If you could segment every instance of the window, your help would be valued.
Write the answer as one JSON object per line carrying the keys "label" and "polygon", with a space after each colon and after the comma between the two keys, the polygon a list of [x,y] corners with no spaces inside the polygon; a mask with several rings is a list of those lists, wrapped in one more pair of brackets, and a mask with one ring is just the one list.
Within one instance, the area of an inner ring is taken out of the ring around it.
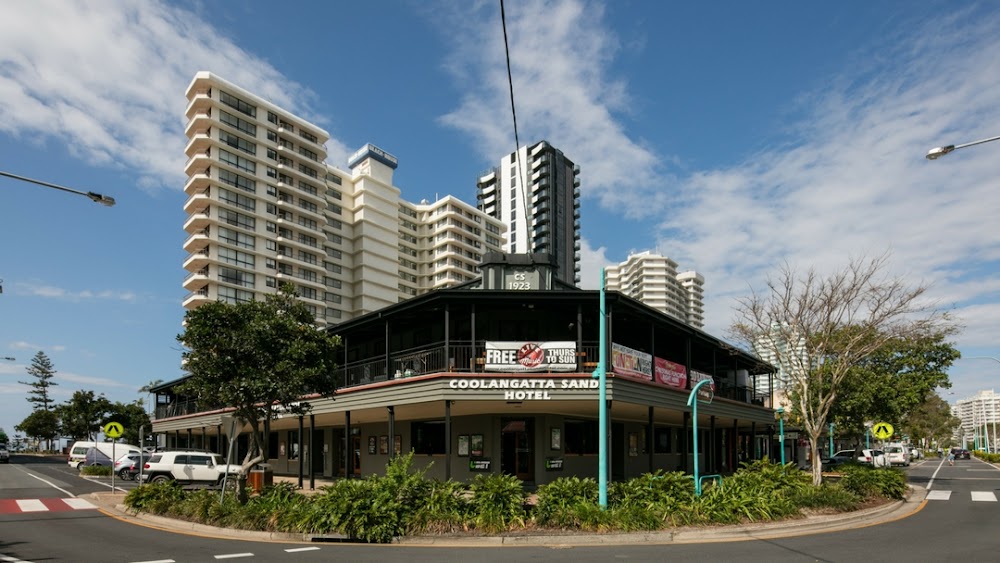
{"label": "window", "polygon": [[228,210],[223,208],[218,208],[218,215],[221,222],[234,226],[253,231],[255,228],[255,218],[249,216],[235,211]]}
{"label": "window", "polygon": [[220,101],[225,104],[243,113],[252,117],[256,117],[256,107],[243,100],[224,91],[220,91]]}
{"label": "window", "polygon": [[227,151],[223,149],[220,149],[219,154],[219,161],[242,170],[252,173],[256,173],[256,165],[254,161]]}
{"label": "window", "polygon": [[278,118],[276,114],[272,112],[268,111],[267,114],[267,121],[277,125],[278,122]]}
{"label": "window", "polygon": [[293,430],[288,432],[288,440],[289,444],[288,453],[288,460],[294,460],[298,459],[299,455],[299,442],[299,436],[298,431]]}
{"label": "window", "polygon": [[256,136],[256,126],[253,124],[229,113],[220,110],[220,121],[225,124],[235,128],[254,137]]}
{"label": "window", "polygon": [[220,181],[226,184],[243,190],[251,193],[255,193],[255,181],[241,175],[220,168],[218,175]]}
{"label": "window", "polygon": [[220,285],[218,288],[218,300],[222,302],[233,304],[253,301],[253,292]]}
{"label": "window", "polygon": [[256,154],[256,144],[236,135],[220,130],[219,133],[219,137],[220,141],[229,146],[255,156]]}
{"label": "window", "polygon": [[273,142],[277,142],[278,138],[277,133],[271,130],[267,130],[266,134],[267,140]]}
{"label": "window", "polygon": [[598,440],[599,434],[597,421],[581,421],[567,420],[565,423],[565,437],[564,444],[566,454],[589,455],[598,453]]}
{"label": "window", "polygon": [[654,430],[654,454],[663,454],[671,452],[672,432],[673,429],[668,427],[656,427]]}
{"label": "window", "polygon": [[274,160],[276,161],[278,157],[276,149],[268,148],[266,152],[266,157],[269,159]]}
{"label": "window", "polygon": [[250,211],[255,211],[255,200],[252,198],[245,195],[222,188],[219,188],[219,201]]}
{"label": "window", "polygon": [[233,268],[223,267],[219,267],[219,280],[223,282],[250,288],[254,288],[254,274]]}
{"label": "window", "polygon": [[255,259],[253,254],[248,253],[220,246],[218,250],[219,258],[222,262],[250,269],[253,269],[255,264]]}
{"label": "window", "polygon": [[219,240],[226,243],[244,248],[253,249],[255,246],[255,237],[245,233],[224,227],[219,227]]}
{"label": "window", "polygon": [[310,299],[317,299],[317,292],[314,288],[303,286],[298,286],[298,293],[300,297]]}
{"label": "window", "polygon": [[445,426],[444,421],[428,421],[424,422],[411,422],[412,448],[415,454],[422,455],[441,455],[445,454],[446,445]]}

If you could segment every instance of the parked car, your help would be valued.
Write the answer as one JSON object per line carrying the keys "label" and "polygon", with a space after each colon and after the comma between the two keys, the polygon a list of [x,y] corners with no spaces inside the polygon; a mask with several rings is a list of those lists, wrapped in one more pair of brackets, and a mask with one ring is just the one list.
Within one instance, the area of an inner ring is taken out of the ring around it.
{"label": "parked car", "polygon": [[122,454],[132,452],[138,453],[140,450],[138,446],[122,443],[83,441],[76,441],[70,448],[67,460],[69,466],[78,469],[86,465],[112,465],[112,460]]}
{"label": "parked car", "polygon": [[6,443],[0,443],[0,463],[9,463],[9,452]]}
{"label": "parked car", "polygon": [[869,465],[876,467],[883,467],[889,465],[883,451],[871,449],[864,449],[860,450],[860,454],[855,458],[855,449],[839,451],[830,458],[834,465],[849,462],[854,462]]}
{"label": "parked car", "polygon": [[114,472],[123,480],[135,480],[140,473],[140,469],[150,458],[153,454],[145,453],[141,454],[134,452],[130,452],[120,457],[114,464]]}
{"label": "parked car", "polygon": [[189,451],[171,451],[155,453],[144,463],[142,479],[142,483],[156,483],[174,481],[180,484],[189,485],[206,485],[210,486],[221,485],[227,474],[232,478],[240,474],[241,467],[237,465],[227,465],[219,454],[202,451],[187,450]]}
{"label": "parked car", "polygon": [[910,450],[910,456],[911,460],[920,459],[923,457],[923,453],[920,449],[911,447]]}
{"label": "parked car", "polygon": [[888,463],[891,465],[910,466],[910,458],[909,449],[900,443],[891,443],[887,446],[885,451]]}

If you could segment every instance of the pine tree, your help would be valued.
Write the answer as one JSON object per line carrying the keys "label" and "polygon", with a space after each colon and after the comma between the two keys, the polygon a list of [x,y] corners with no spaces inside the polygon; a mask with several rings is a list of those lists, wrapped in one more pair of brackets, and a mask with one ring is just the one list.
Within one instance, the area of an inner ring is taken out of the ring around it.
{"label": "pine tree", "polygon": [[49,395],[49,387],[57,385],[55,382],[51,381],[56,372],[52,363],[43,351],[39,351],[32,360],[31,366],[26,370],[28,374],[34,377],[37,381],[31,382],[20,381],[19,383],[33,387],[28,393],[27,401],[34,404],[34,410],[42,409],[47,410],[51,410],[50,405],[52,401]]}
{"label": "pine tree", "polygon": [[[27,401],[34,404],[34,411],[51,411],[52,400],[49,394],[49,387],[57,385],[52,379],[56,372],[51,361],[44,352],[39,351],[32,360],[31,366],[25,371],[35,378],[35,382],[19,382],[32,388],[28,393]],[[57,422],[56,427],[52,429],[51,435],[45,434],[48,440],[47,449],[51,450],[52,440],[57,434]]]}

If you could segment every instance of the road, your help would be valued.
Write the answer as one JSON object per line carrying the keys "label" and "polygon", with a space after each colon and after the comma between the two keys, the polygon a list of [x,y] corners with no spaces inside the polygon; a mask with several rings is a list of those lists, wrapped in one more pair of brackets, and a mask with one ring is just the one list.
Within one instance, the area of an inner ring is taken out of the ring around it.
{"label": "road", "polygon": [[576,547],[567,545],[508,547],[474,545],[465,547],[286,543],[217,539],[173,532],[121,521],[94,509],[78,508],[55,510],[49,508],[93,491],[107,490],[110,484],[81,478],[61,460],[13,456],[11,465],[0,465],[0,505],[9,507],[12,501],[38,499],[48,510],[42,510],[37,504],[21,503],[35,511],[0,511],[0,562],[72,561],[77,562],[192,562],[236,559],[249,562],[348,561],[404,561],[411,562],[461,560],[488,561],[571,561],[578,562],[690,560],[717,561],[804,561],[997,560],[1000,546],[993,535],[1000,526],[1000,506],[995,497],[1000,485],[1000,470],[978,460],[960,460],[953,468],[936,460],[917,464],[907,470],[912,483],[929,489],[929,499],[921,510],[909,517],[880,525],[800,537],[707,544],[617,545]]}

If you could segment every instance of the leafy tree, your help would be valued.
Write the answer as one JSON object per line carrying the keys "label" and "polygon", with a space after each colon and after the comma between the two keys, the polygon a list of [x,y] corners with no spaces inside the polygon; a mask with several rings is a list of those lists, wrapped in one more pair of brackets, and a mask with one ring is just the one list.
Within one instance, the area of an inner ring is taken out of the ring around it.
{"label": "leafy tree", "polygon": [[117,422],[123,426],[123,434],[119,439],[125,443],[143,446],[147,444],[140,444],[139,437],[139,428],[143,428],[143,434],[145,438],[152,438],[152,428],[150,419],[141,400],[129,403],[116,402],[110,405],[104,423]]}
{"label": "leafy tree", "polygon": [[937,394],[933,393],[928,395],[923,403],[919,405],[903,419],[901,426],[904,432],[908,434],[913,442],[933,446],[950,445],[952,437],[962,421],[957,417],[953,416],[950,405]]}
{"label": "leafy tree", "polygon": [[70,399],[56,408],[61,421],[62,433],[76,440],[82,439],[93,440],[101,429],[103,421],[112,407],[110,402],[103,394],[96,396],[93,391],[78,390],[74,392]]}
{"label": "leafy tree", "polygon": [[0,429],[0,442],[5,443],[7,443],[9,440],[8,436],[1,426]]}
{"label": "leafy tree", "polygon": [[312,393],[331,394],[334,390],[335,351],[340,339],[314,327],[314,315],[297,299],[291,286],[285,285],[278,294],[266,296],[265,300],[231,304],[220,302],[208,303],[185,313],[185,331],[176,338],[186,349],[182,357],[191,376],[177,390],[195,399],[204,407],[232,406],[234,416],[251,426],[249,449],[241,467],[244,474],[265,458],[267,447],[265,439],[277,405],[287,412],[302,414],[309,405],[299,401],[303,396]]}
{"label": "leafy tree", "polygon": [[895,339],[920,339],[946,330],[951,321],[947,314],[931,307],[922,299],[928,288],[923,285],[911,286],[902,279],[886,276],[888,254],[873,258],[852,259],[846,267],[824,278],[812,268],[801,277],[786,263],[776,278],[768,278],[766,293],[753,292],[738,302],[732,333],[763,356],[774,358],[786,378],[789,405],[808,437],[811,451],[813,482],[818,486],[822,481],[819,443],[845,380],[851,376],[856,365],[869,358]]}
{"label": "leafy tree", "polygon": [[952,331],[946,327],[938,332],[925,335],[892,338],[869,356],[858,361],[843,382],[836,401],[831,409],[831,416],[841,434],[852,433],[857,436],[864,435],[864,421],[886,421],[892,423],[900,434],[914,435],[905,432],[903,422],[913,410],[925,403],[938,387],[951,387],[946,371],[961,354],[946,340]]}
{"label": "leafy tree", "polygon": [[19,424],[14,428],[40,441],[44,440],[49,442],[58,435],[59,423],[56,413],[50,410],[42,409],[36,409],[30,414]]}

